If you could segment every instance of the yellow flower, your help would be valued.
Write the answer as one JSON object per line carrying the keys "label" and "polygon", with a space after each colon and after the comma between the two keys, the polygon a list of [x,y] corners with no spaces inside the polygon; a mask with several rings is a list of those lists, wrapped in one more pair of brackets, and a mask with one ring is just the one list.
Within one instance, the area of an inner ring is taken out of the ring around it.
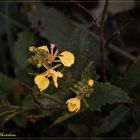
{"label": "yellow flower", "polygon": [[59,57],[61,62],[64,66],[69,67],[73,64],[75,59],[73,54],[71,52],[65,51],[61,53]]}
{"label": "yellow flower", "polygon": [[[74,56],[71,52],[65,51],[59,54],[59,51],[56,49],[55,51],[55,44],[50,44],[51,46],[49,50],[47,45],[45,45],[38,47],[31,46],[29,47],[29,51],[35,54],[35,55],[32,56],[33,61],[36,63],[38,63],[39,60],[43,66],[43,64],[47,65],[46,64],[52,65],[51,64],[56,62],[58,63],[62,63],[64,66],[69,67],[73,64],[75,60]],[[58,58],[60,59],[57,59]]]}
{"label": "yellow flower", "polygon": [[49,51],[48,46],[44,46],[46,45],[39,47],[37,48],[40,49],[47,51],[48,53]]}
{"label": "yellow flower", "polygon": [[94,80],[90,79],[87,81],[89,87],[92,87],[94,84]]}
{"label": "yellow flower", "polygon": [[80,99],[77,95],[77,97],[68,99],[66,103],[68,108],[68,111],[71,112],[78,112],[80,110],[81,102],[81,97]]}
{"label": "yellow flower", "polygon": [[59,76],[60,78],[64,76],[63,75],[61,72],[53,70],[54,69],[50,69],[45,72],[36,76],[34,79],[35,83],[37,84],[39,89],[41,90],[39,91],[43,91],[44,90],[49,86],[50,82],[48,78],[51,77],[52,77],[52,78],[54,82],[55,87],[58,88],[58,81],[57,80]]}

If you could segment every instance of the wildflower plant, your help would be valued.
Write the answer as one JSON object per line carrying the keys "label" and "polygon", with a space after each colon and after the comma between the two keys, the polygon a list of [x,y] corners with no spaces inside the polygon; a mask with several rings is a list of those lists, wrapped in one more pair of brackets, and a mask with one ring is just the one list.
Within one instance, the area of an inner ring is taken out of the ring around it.
{"label": "wildflower plant", "polygon": [[[29,48],[30,53],[31,51],[31,56],[28,61],[34,65],[38,68],[44,67],[45,69],[45,71],[39,74],[34,74],[36,75],[34,79],[35,84],[37,85],[40,91],[41,92],[47,89],[50,84],[51,80],[53,80],[54,84],[55,87],[58,88],[58,78],[62,78],[63,76],[62,72],[58,71],[57,68],[61,67],[63,64],[63,67],[71,67],[74,63],[75,59],[74,55],[70,52],[69,51],[65,51],[60,53],[59,52],[55,47],[55,44],[50,44],[50,50],[47,45],[45,45],[37,47],[31,46]],[[73,88],[71,86],[70,88],[76,95],[76,97],[68,99],[66,102],[67,106],[69,112],[78,112],[80,109],[81,105],[81,101],[84,100],[85,97],[90,97],[90,95],[93,91],[94,80],[90,79],[88,81],[78,82],[78,84],[75,84]]]}
{"label": "wildflower plant", "polygon": [[49,78],[52,78],[54,83],[55,87],[58,88],[58,78],[64,77],[62,76],[64,75],[60,72],[56,70],[56,69],[62,65],[65,67],[71,67],[72,64],[74,64],[74,60],[75,60],[74,56],[71,52],[65,51],[61,53],[60,54],[58,50],[55,50],[55,44],[51,44],[50,51],[48,47],[49,46],[45,46],[35,47],[33,46],[29,47],[29,50],[32,54],[31,59],[30,57],[29,62],[37,66],[38,68],[43,67],[47,70],[46,71],[40,74],[36,74],[38,75],[34,78],[35,83],[41,91],[43,91],[49,87],[50,82]]}
{"label": "wildflower plant", "polygon": [[[105,56],[104,51],[105,43],[103,35],[103,28],[105,17],[102,21],[100,27],[100,22],[97,23],[99,30],[101,26],[101,35],[99,38],[88,30],[79,24],[75,24],[67,17],[59,11],[46,5],[42,7],[40,3],[39,8],[36,5],[28,14],[29,21],[30,25],[35,31],[39,32],[39,37],[45,38],[49,41],[55,40],[55,44],[46,45],[36,46],[31,45],[37,42],[34,33],[29,30],[21,32],[15,45],[14,50],[14,58],[16,66],[15,73],[17,80],[8,77],[1,73],[0,74],[0,80],[2,81],[0,84],[0,126],[4,124],[11,119],[18,125],[22,127],[26,127],[26,123],[30,121],[34,123],[40,119],[49,117],[52,125],[61,123],[76,135],[81,136],[89,136],[89,130],[93,131],[93,136],[98,136],[99,134],[103,134],[112,130],[122,122],[126,116],[128,117],[132,117],[130,113],[132,111],[127,104],[133,103],[131,99],[128,95],[133,92],[137,95],[138,91],[135,87],[139,88],[140,61],[137,61],[129,70],[125,77],[111,77],[113,70],[108,68],[106,73],[105,64],[110,63],[108,60],[108,52]],[[114,48],[110,47],[115,52],[120,53],[126,57],[134,60],[134,58],[124,52],[118,51],[119,47]],[[100,55],[102,62],[102,66],[99,65]],[[28,74],[34,71],[32,65],[36,68],[32,75]],[[38,21],[42,25],[38,25]],[[105,50],[109,50],[107,46]],[[44,125],[46,126],[46,118]],[[111,41],[114,37],[108,40]],[[108,46],[109,42],[105,45]],[[134,99],[137,100],[137,96]]]}

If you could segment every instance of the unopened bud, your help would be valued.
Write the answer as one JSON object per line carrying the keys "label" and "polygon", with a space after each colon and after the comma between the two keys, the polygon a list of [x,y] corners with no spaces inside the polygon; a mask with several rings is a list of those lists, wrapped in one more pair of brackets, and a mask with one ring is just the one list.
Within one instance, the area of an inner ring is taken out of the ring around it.
{"label": "unopened bud", "polygon": [[36,48],[34,46],[30,46],[29,49],[30,52],[34,52]]}
{"label": "unopened bud", "polygon": [[30,58],[26,61],[28,61],[28,63],[32,63],[32,59]]}
{"label": "unopened bud", "polygon": [[87,81],[89,87],[92,87],[94,84],[94,80],[91,79]]}
{"label": "unopened bud", "polygon": [[38,67],[36,68],[39,68],[43,65],[40,63],[39,62],[36,66]]}

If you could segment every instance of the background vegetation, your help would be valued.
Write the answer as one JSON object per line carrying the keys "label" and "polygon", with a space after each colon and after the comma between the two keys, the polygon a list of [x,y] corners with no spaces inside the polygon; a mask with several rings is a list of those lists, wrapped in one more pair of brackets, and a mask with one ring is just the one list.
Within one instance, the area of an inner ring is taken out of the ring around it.
{"label": "background vegetation", "polygon": [[[109,6],[103,1],[86,2],[82,1],[77,2],[73,1],[61,2],[26,2],[20,1],[16,2],[0,2],[0,89],[0,132],[15,134],[19,137],[75,137],[88,137],[92,138],[99,137],[99,138],[114,137],[140,138],[140,63],[139,59],[140,51],[139,43],[140,37],[140,10],[138,1],[130,0],[132,1],[110,1]],[[54,43],[60,51],[67,50],[73,52],[76,58],[75,64],[69,70],[65,70],[64,76],[60,81],[60,88],[56,89],[53,85],[38,97],[38,90],[34,83],[34,76],[29,74],[31,72],[37,73],[39,70],[27,62],[30,55],[27,48],[32,45],[37,46]],[[80,112],[76,113],[69,113],[66,109],[65,103],[68,98],[73,97],[74,93],[68,89],[84,79],[91,78],[95,80],[94,90],[91,96],[86,100],[87,105],[83,103]],[[103,8],[104,12],[108,16],[103,16]]]}

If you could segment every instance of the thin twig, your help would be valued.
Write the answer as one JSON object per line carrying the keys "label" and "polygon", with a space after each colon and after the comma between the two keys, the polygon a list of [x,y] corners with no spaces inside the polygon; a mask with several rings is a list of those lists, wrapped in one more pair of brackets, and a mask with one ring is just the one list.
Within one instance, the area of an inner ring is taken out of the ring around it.
{"label": "thin twig", "polygon": [[120,35],[121,32],[125,29],[126,29],[127,26],[133,21],[134,21],[134,18],[131,19],[126,23],[118,30],[112,34],[105,44],[105,49],[109,44],[116,36]]}
{"label": "thin twig", "polygon": [[106,80],[106,76],[105,61],[105,52],[104,37],[104,24],[107,13],[108,8],[109,4],[109,0],[105,0],[105,5],[103,11],[102,18],[101,16],[100,29],[100,52],[101,66],[101,71],[102,69],[101,76],[103,81],[105,82]]}
{"label": "thin twig", "polygon": [[[92,18],[92,24],[90,25],[93,25],[93,22],[99,29],[100,26],[96,18],[94,18],[96,17],[92,15],[88,10],[89,9],[87,9],[82,5],[75,1],[72,1],[73,3],[83,10],[86,14]],[[90,28],[91,28],[91,27],[90,26]]]}
{"label": "thin twig", "polygon": [[38,96],[40,94],[28,85],[26,84],[22,84],[22,86],[26,88],[29,92],[30,93],[31,93],[32,98],[34,102],[35,103],[39,105],[40,105],[42,104],[38,101],[36,96]]}
{"label": "thin twig", "polygon": [[22,84],[22,86],[23,86],[30,92],[34,102],[39,105],[42,106],[43,106],[38,100],[38,98],[46,98],[58,104],[57,107],[62,106],[60,107],[64,108],[64,103],[56,97],[54,97],[51,95],[43,93],[44,92],[41,93],[37,91],[28,85],[26,84]]}

